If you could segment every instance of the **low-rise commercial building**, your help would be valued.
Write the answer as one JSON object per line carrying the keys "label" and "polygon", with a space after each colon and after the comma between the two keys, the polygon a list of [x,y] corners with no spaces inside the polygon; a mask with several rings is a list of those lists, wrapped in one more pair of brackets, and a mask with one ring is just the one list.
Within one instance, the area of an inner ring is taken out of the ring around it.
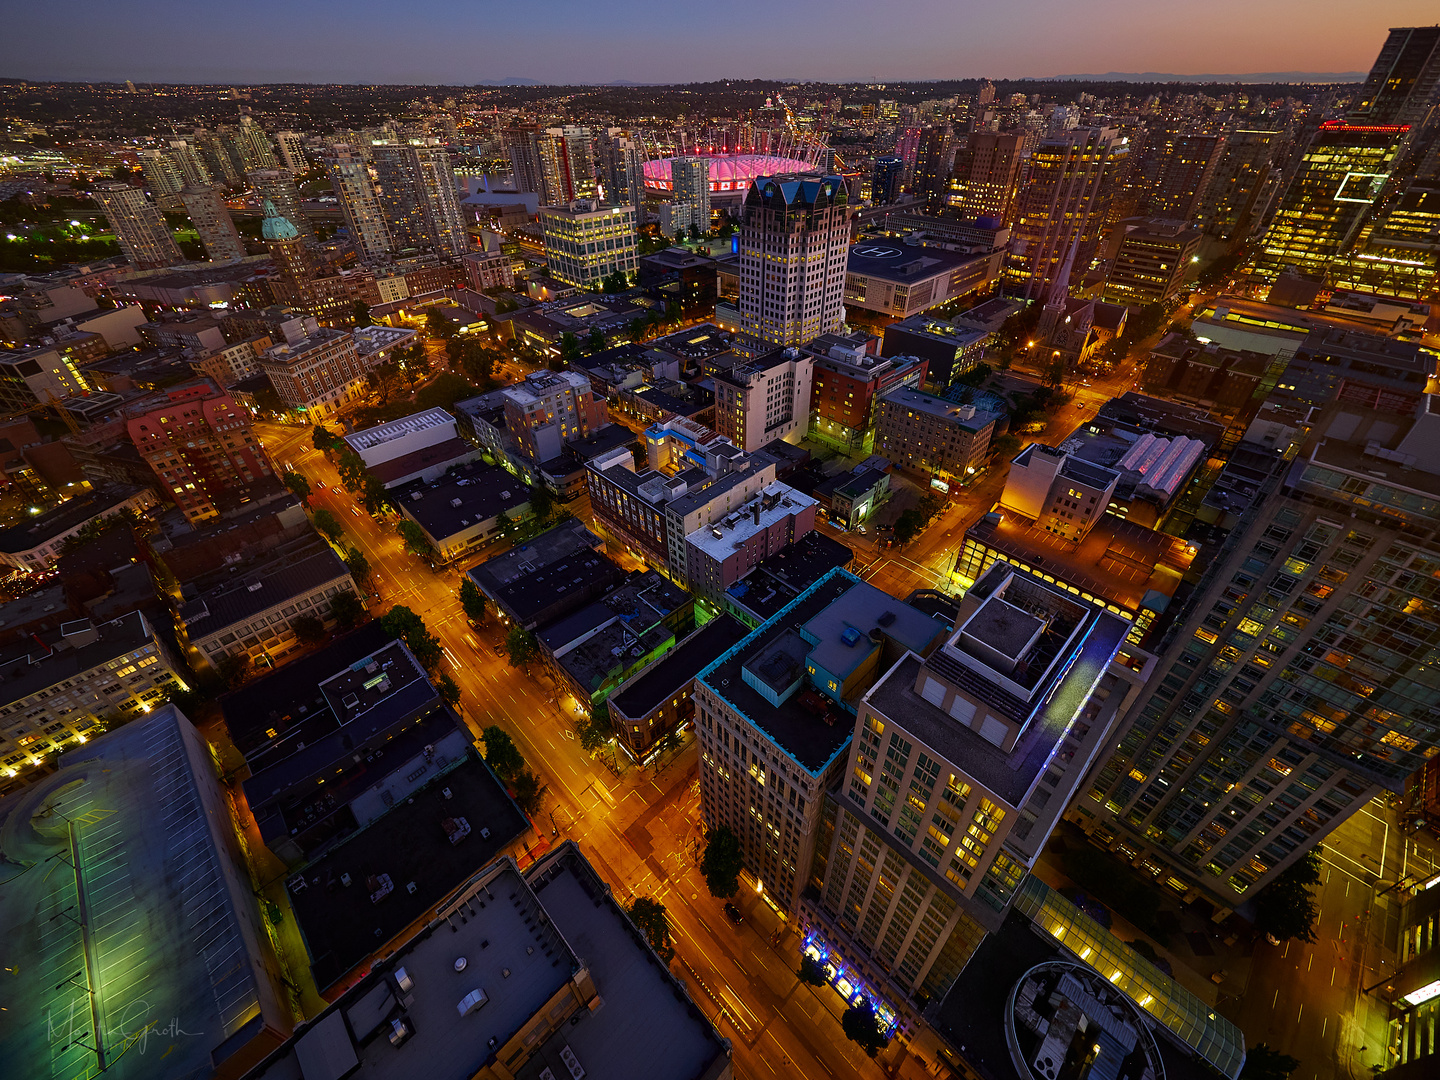
{"label": "low-rise commercial building", "polygon": [[756,496],[729,513],[691,532],[685,537],[686,555],[685,584],[697,595],[720,604],[727,590],[763,561],[812,531],[815,523],[816,500],[776,481],[762,489]]}
{"label": "low-rise commercial building", "polygon": [[634,206],[610,207],[594,200],[580,199],[563,206],[541,207],[539,219],[544,235],[547,264],[551,275],[563,282],[582,288],[598,285],[603,279],[617,272],[632,277],[638,270],[636,222]]}
{"label": "low-rise commercial building", "polygon": [[812,531],[759,564],[752,572],[727,590],[724,598],[725,610],[744,625],[752,629],[766,622],[832,571],[848,566],[855,556],[850,547],[818,531]]}
{"label": "low-rise commercial building", "polygon": [[366,372],[352,335],[345,331],[322,326],[306,336],[288,340],[264,350],[260,365],[284,405],[315,423],[322,422],[347,403],[362,396],[366,388]]}
{"label": "low-rise commercial building", "polygon": [[876,453],[899,468],[925,476],[944,485],[966,482],[985,467],[990,444],[1004,418],[1001,414],[969,405],[963,405],[909,388],[899,388],[880,398],[877,423]]}
{"label": "low-rise commercial building", "polygon": [[913,355],[875,356],[872,347],[878,344],[873,338],[841,340],[834,334],[805,346],[814,358],[808,437],[837,448],[848,454],[869,454],[873,451],[879,399],[887,392],[902,387],[918,388],[927,381],[928,360]]}
{"label": "low-rise commercial building", "polygon": [[478,462],[453,467],[442,476],[428,483],[418,480],[396,489],[395,499],[403,515],[421,528],[434,551],[436,562],[449,563],[471,553],[497,536],[507,523],[518,521],[530,515],[530,490],[506,469]]}
{"label": "low-rise commercial building", "polygon": [[91,522],[127,512],[141,514],[158,505],[158,499],[151,488],[117,483],[104,483],[95,490],[68,500],[57,507],[25,522],[0,531],[0,562],[28,572],[44,570],[57,561],[67,542]]}
{"label": "low-rise commercial building", "polygon": [[38,633],[0,649],[0,778],[27,777],[53,753],[81,744],[101,733],[107,724],[130,719],[161,706],[171,692],[186,689],[187,667],[174,656],[143,612],[135,611],[98,626],[86,618],[64,622],[54,631]]}
{"label": "low-rise commercial building", "polygon": [[1257,393],[1268,376],[1278,379],[1278,368],[1273,355],[1225,348],[1214,342],[1202,344],[1185,334],[1171,333],[1153,347],[1144,368],[1143,385],[1147,392],[1201,405],[1227,416],[1259,404]]}
{"label": "low-rise commercial building", "polygon": [[474,459],[478,455],[476,449],[459,434],[455,418],[443,409],[435,408],[343,436],[347,444],[364,462],[368,470],[389,489],[418,480],[433,481],[442,476],[448,468]]}
{"label": "low-rise commercial building", "polygon": [[994,331],[982,327],[942,321],[921,315],[886,325],[880,354],[885,358],[918,357],[926,363],[923,388],[940,394],[960,377],[973,369],[982,361],[987,344],[993,339]]}
{"label": "low-rise commercial building", "polygon": [[846,305],[902,319],[968,294],[989,288],[998,276],[1004,259],[1004,249],[976,254],[949,251],[936,247],[916,247],[888,241],[865,241],[850,248],[845,279],[844,300]]}
{"label": "low-rise commercial building", "polygon": [[469,570],[467,576],[495,606],[500,619],[529,630],[552,622],[596,599],[624,580],[625,573],[603,554],[604,542],[576,519],[571,518],[505,553],[490,558]]}

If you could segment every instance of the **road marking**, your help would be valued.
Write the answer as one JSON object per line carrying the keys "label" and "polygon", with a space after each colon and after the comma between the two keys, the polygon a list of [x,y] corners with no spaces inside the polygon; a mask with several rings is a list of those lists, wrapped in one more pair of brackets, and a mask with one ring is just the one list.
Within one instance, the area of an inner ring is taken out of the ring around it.
{"label": "road marking", "polygon": [[1326,1033],[1326,1029],[1328,1026],[1328,1017],[1324,1017],[1322,1024],[1322,1039]]}
{"label": "road marking", "polygon": [[1278,1000],[1278,987],[1272,999],[1272,1009],[1274,1009]]}
{"label": "road marking", "polygon": [[1332,973],[1330,983],[1331,986],[1333,986],[1336,972],[1337,969],[1332,968]]}
{"label": "road marking", "polygon": [[1309,961],[1307,963],[1307,972],[1309,972],[1313,964],[1314,954],[1312,950],[1309,957]]}
{"label": "road marking", "polygon": [[1302,1002],[1297,1013],[1297,1025],[1299,1024],[1301,1016],[1303,1015],[1303,1002]]}

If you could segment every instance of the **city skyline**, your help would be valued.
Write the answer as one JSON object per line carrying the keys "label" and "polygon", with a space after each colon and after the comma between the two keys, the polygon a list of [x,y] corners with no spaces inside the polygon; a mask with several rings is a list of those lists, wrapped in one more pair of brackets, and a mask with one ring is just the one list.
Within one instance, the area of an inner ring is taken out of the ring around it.
{"label": "city skyline", "polygon": [[[705,8],[664,15],[628,1],[610,5],[602,22],[564,4],[536,11],[524,25],[497,32],[481,13],[454,13],[435,3],[412,7],[397,26],[376,3],[359,2],[339,25],[314,6],[279,5],[267,0],[196,24],[192,10],[168,0],[131,5],[122,25],[73,17],[73,9],[36,8],[9,13],[10,34],[0,48],[0,77],[41,81],[124,81],[168,83],[329,83],[466,85],[512,81],[554,85],[625,83],[654,85],[735,78],[868,82],[987,77],[1040,79],[1157,73],[1182,78],[1280,76],[1359,79],[1390,26],[1424,24],[1434,9],[1418,0],[1396,0],[1345,13],[1344,32],[1297,0],[1256,8],[1231,0],[1212,4],[1150,9],[1131,0],[1110,0],[1081,9],[1052,0],[980,11],[924,0],[849,12],[845,19],[815,20],[821,6],[803,3],[780,11],[751,2],[726,9],[733,26],[764,20],[771,31],[737,51]],[[261,26],[281,26],[287,34],[265,33],[260,50],[235,49]],[[922,22],[930,29],[921,40],[895,33],[895,27]],[[526,46],[537,33],[547,44],[539,51]],[[1239,19],[1248,27],[1242,40],[1232,34]],[[185,49],[175,49],[177,28],[183,28]],[[381,20],[387,27],[383,36],[368,31]]]}

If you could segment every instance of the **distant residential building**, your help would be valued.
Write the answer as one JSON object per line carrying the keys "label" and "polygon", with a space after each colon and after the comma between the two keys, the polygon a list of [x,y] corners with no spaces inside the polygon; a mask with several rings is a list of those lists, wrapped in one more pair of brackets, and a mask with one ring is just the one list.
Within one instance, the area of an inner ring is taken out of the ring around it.
{"label": "distant residential building", "polygon": [[565,205],[542,207],[539,215],[545,241],[546,258],[549,272],[560,281],[582,288],[596,287],[605,278],[618,271],[628,276],[634,275],[638,266],[635,210],[631,206],[609,207],[591,200],[576,200]]}
{"label": "distant residential building", "polygon": [[902,193],[905,164],[903,158],[893,155],[881,155],[876,158],[872,175],[871,188],[871,201],[878,205],[892,204]]}
{"label": "distant residential building", "polygon": [[1178,222],[1152,221],[1127,228],[1109,273],[1103,294],[1106,301],[1134,308],[1166,303],[1178,296],[1193,262],[1197,261],[1202,234],[1200,230]]}
{"label": "distant residential building", "polygon": [[302,175],[309,171],[310,164],[304,149],[304,134],[294,131],[284,130],[275,133],[274,139],[282,162],[292,175]]}
{"label": "distant residential building", "polygon": [[538,137],[539,160],[543,185],[540,189],[544,203],[548,205],[564,205],[580,199],[593,199],[596,194],[594,153],[589,128],[567,125],[562,127],[546,128]]}
{"label": "distant residential building", "polygon": [[798,440],[808,430],[814,358],[799,349],[791,347],[772,351],[712,376],[715,387],[715,427],[718,433],[747,453],[776,440]]}
{"label": "distant residential building", "polygon": [[506,425],[521,455],[537,464],[559,456],[568,440],[586,437],[608,424],[604,402],[596,400],[590,381],[576,372],[533,372],[522,382],[504,390],[504,404]]}
{"label": "distant residential building", "polygon": [[596,161],[606,200],[609,204],[635,207],[637,223],[642,220],[644,201],[644,175],[643,170],[646,154],[642,141],[627,130],[619,128],[609,128],[597,133],[594,145]]}
{"label": "distant residential building", "polygon": [[6,529],[0,530],[0,562],[26,572],[34,572],[47,569],[58,560],[68,541],[92,522],[128,511],[143,513],[159,503],[151,488],[127,484],[106,483],[89,492],[75,497],[46,512]]}
{"label": "distant residential building", "polygon": [[1440,101],[1440,26],[1392,27],[1376,61],[1352,103],[1348,120],[1357,125],[1386,125],[1405,124],[1419,126],[1436,103]]}
{"label": "distant residential building", "polygon": [[392,250],[401,251],[411,248],[428,249],[444,255],[461,255],[470,248],[467,225],[460,211],[457,184],[448,150],[434,139],[421,142],[373,145],[369,151],[378,182],[378,198],[389,236]]}
{"label": "distant residential building", "polygon": [[503,154],[508,158],[515,190],[522,193],[541,193],[541,201],[546,203],[544,172],[539,144],[541,129],[535,125],[518,125],[501,129],[501,146]]}
{"label": "distant residential building", "polygon": [[876,453],[902,469],[928,477],[945,485],[962,484],[984,469],[991,440],[1004,416],[969,404],[959,404],[906,386],[888,392],[879,398],[874,448]]}
{"label": "distant residential building", "polygon": [[378,258],[393,250],[391,238],[367,163],[359,149],[345,144],[337,144],[331,147],[327,160],[330,179],[348,228],[364,258]]}
{"label": "distant residential building", "polygon": [[671,159],[672,194],[669,235],[687,232],[709,232],[711,213],[710,198],[709,159],[701,157],[679,157]]}
{"label": "distant residential building", "polygon": [[262,207],[265,200],[269,200],[283,217],[293,225],[307,244],[312,244],[316,241],[313,229],[301,206],[301,196],[294,179],[296,173],[303,173],[305,169],[295,170],[288,166],[284,169],[255,170],[246,175]]}
{"label": "distant residential building", "polygon": [[278,343],[265,350],[260,363],[282,403],[292,410],[305,413],[312,422],[319,422],[331,415],[347,402],[355,399],[364,391],[366,373],[351,333],[322,326],[306,336]]}
{"label": "distant residential building", "polygon": [[913,355],[878,357],[868,350],[874,339],[842,341],[831,336],[810,343],[805,350],[814,352],[809,428],[809,437],[843,450],[847,454],[869,454],[873,450],[879,397],[885,393],[902,386],[919,387],[926,381],[928,361]]}
{"label": "distant residential building", "polygon": [[1238,129],[1230,132],[1198,210],[1200,222],[1206,233],[1228,239],[1242,238],[1251,234],[1262,222],[1276,186],[1275,155],[1284,141],[1280,131],[1259,129]]}
{"label": "distant residential building", "polygon": [[334,626],[333,600],[343,592],[360,597],[348,568],[328,544],[313,543],[300,550],[273,556],[239,575],[218,577],[218,584],[202,578],[202,588],[179,607],[177,619],[183,642],[192,650],[191,657],[214,668],[229,655],[244,655],[252,662],[276,663],[300,646],[293,626],[298,619],[314,618],[327,628]]}
{"label": "distant residential building", "polygon": [[143,191],[123,183],[107,181],[95,184],[91,190],[107,219],[127,260],[137,269],[150,269],[170,266],[184,262],[185,258],[158,208],[147,200]]}
{"label": "distant residential building", "polygon": [[810,173],[756,178],[745,195],[739,239],[740,267],[739,308],[743,332],[749,337],[778,346],[797,345],[840,329],[844,319],[843,299],[850,232],[844,179]]}
{"label": "distant residential building", "polygon": [[58,630],[37,634],[0,648],[0,759],[0,777],[16,777],[43,763],[51,753],[87,741],[104,731],[96,725],[131,719],[160,707],[171,692],[188,689],[185,679],[189,669],[175,657],[143,612],[134,611],[97,627],[88,618],[63,622]]}
{"label": "distant residential building", "polygon": [[272,466],[253,431],[250,414],[207,378],[167,389],[162,400],[127,409],[127,431],[130,441],[191,523],[219,517],[221,504],[247,496],[250,486],[272,476]]}
{"label": "distant residential building", "polygon": [[1225,147],[1226,137],[1219,133],[1171,129],[1152,133],[1157,145],[1147,145],[1142,166],[1143,189],[1139,195],[1146,213],[1157,218],[1189,223],[1198,219],[1203,200],[1209,188]]}
{"label": "distant residential building", "polygon": [[223,199],[221,187],[213,185],[187,186],[180,191],[180,198],[205,248],[207,256],[211,261],[226,261],[244,258],[246,251]]}
{"label": "distant residential building", "polygon": [[512,257],[499,250],[488,251],[470,251],[461,257],[469,286],[476,293],[498,288],[508,289],[513,288],[515,281]]}

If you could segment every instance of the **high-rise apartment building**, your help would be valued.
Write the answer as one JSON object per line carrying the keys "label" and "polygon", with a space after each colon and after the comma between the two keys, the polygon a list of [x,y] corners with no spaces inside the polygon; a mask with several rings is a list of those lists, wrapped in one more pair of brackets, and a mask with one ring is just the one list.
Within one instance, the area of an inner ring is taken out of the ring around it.
{"label": "high-rise apartment building", "polygon": [[1170,130],[1156,133],[1157,145],[1148,148],[1146,167],[1139,178],[1141,208],[1150,216],[1190,222],[1198,216],[1202,200],[1211,182],[1225,145],[1225,137],[1221,134]]}
{"label": "high-rise apartment building", "polygon": [[592,200],[577,200],[567,205],[542,207],[539,217],[546,244],[546,258],[550,274],[559,280],[583,288],[598,285],[603,279],[618,271],[632,277],[638,270],[637,239],[634,207],[612,207],[601,205]]}
{"label": "high-rise apartment building", "polygon": [[247,178],[261,206],[267,199],[276,209],[300,234],[309,243],[313,243],[315,238],[313,228],[301,209],[301,196],[294,179],[294,173],[288,168],[282,169],[253,171],[247,174]]}
{"label": "high-rise apartment building", "polygon": [[230,139],[221,133],[198,131],[188,141],[193,144],[211,179],[233,190],[243,187],[245,169]]}
{"label": "high-rise apartment building", "polygon": [[1080,128],[1042,139],[1031,158],[1029,182],[1019,198],[1012,250],[1016,258],[1006,272],[1031,300],[1048,297],[1054,279],[1077,243],[1074,268],[1082,274],[1094,256],[1109,210],[1118,173],[1128,154],[1128,141],[1114,128]]}
{"label": "high-rise apartment building", "polygon": [[954,155],[951,128],[949,124],[925,125],[921,132],[918,141],[911,191],[925,200],[927,207],[936,209],[943,204],[950,179]]}
{"label": "high-rise apartment building", "polygon": [[1288,265],[1302,272],[1324,277],[1333,262],[1350,251],[1384,189],[1410,128],[1396,125],[1353,126],[1339,121],[1321,123],[1282,198],[1262,241],[1255,269],[1264,279],[1273,280]]}
{"label": "high-rise apartment building", "polygon": [[744,199],[739,240],[739,304],[742,331],[751,338],[777,345],[798,345],[839,329],[845,320],[843,302],[850,236],[846,187],[841,177],[815,174],[792,174],[754,179]]}
{"label": "high-rise apartment building", "polygon": [[392,242],[368,166],[360,150],[347,144],[337,144],[331,147],[329,159],[330,179],[352,238],[365,259],[381,258],[392,249]]}
{"label": "high-rise apartment building", "polygon": [[140,164],[145,183],[152,195],[158,200],[177,195],[186,184],[185,178],[173,157],[163,149],[149,148],[140,151]]}
{"label": "high-rise apartment building", "polygon": [[1013,213],[1015,196],[1023,158],[1025,136],[1018,134],[975,131],[967,135],[964,147],[956,152],[954,168],[945,203],[966,220],[982,217],[995,217],[1008,224]]}
{"label": "high-rise apartment building", "polygon": [[[544,175],[540,147],[541,129],[535,125],[517,125],[501,129],[501,147],[509,162],[515,188],[518,192],[531,193],[544,193]],[[548,201],[542,195],[542,202]]]}
{"label": "high-rise apartment building", "polygon": [[185,258],[157,207],[146,199],[144,191],[119,182],[102,182],[93,186],[92,191],[107,219],[127,260],[138,269],[159,268],[183,262]]}
{"label": "high-rise apartment building", "polygon": [[278,166],[273,146],[264,130],[250,116],[241,116],[239,126],[228,133],[228,138],[239,160],[241,173],[257,169],[272,169]]}
{"label": "high-rise apartment building", "polygon": [[204,185],[212,182],[209,172],[196,146],[184,139],[173,139],[168,142],[166,152],[179,170],[187,185]]}
{"label": "high-rise apartment building", "polygon": [[294,175],[302,175],[309,171],[310,164],[304,149],[304,135],[294,131],[286,130],[275,133],[275,140],[281,163]]}
{"label": "high-rise apartment building", "polygon": [[1225,145],[1200,205],[1199,219],[1207,234],[1229,239],[1244,237],[1258,227],[1263,218],[1276,181],[1273,165],[1282,137],[1279,131],[1252,129],[1237,129],[1228,133]]}
{"label": "high-rise apartment building", "polygon": [[688,156],[671,159],[671,171],[673,200],[671,204],[671,229],[685,228],[702,233],[709,232],[711,215],[709,163],[708,158]]}
{"label": "high-rise apartment building", "polygon": [[715,430],[746,452],[756,450],[777,439],[800,439],[808,428],[814,361],[813,356],[795,347],[786,347],[715,373]]}
{"label": "high-rise apartment building", "polygon": [[1114,754],[1069,814],[1073,819],[1186,897],[1204,897],[1224,911],[1248,899],[1381,790],[1397,791],[1440,745],[1440,720],[1429,675],[1440,655],[1440,620],[1434,600],[1440,568],[1436,505],[1440,494],[1440,401],[1426,394],[1407,416],[1391,406],[1374,408],[1384,387],[1351,384],[1395,382],[1404,371],[1386,371],[1383,349],[1351,369],[1293,465],[1278,461],[1263,489],[1208,571],[1187,618],[1173,627],[1159,664]]}
{"label": "high-rise apartment building", "polygon": [[876,158],[871,183],[871,202],[877,205],[886,205],[894,202],[902,193],[905,164],[901,157],[894,155],[883,155]]}
{"label": "high-rise apartment building", "polygon": [[560,456],[568,441],[585,438],[608,424],[605,401],[596,401],[589,378],[574,372],[539,371],[528,375],[524,381],[503,391],[506,426],[522,456],[537,466]]}
{"label": "high-rise apartment building", "polygon": [[207,256],[211,261],[225,261],[243,258],[247,252],[222,197],[222,190],[217,184],[187,186],[180,191],[180,198],[205,248]]}
{"label": "high-rise apartment building", "polygon": [[1182,221],[1161,219],[1139,223],[1126,231],[1110,269],[1103,294],[1106,301],[1137,309],[1153,303],[1164,303],[1178,294],[1197,256],[1202,238],[1201,230],[1185,225]]}
{"label": "high-rise apartment building", "polygon": [[376,175],[379,201],[393,250],[401,251],[411,248],[429,249],[441,254],[460,255],[468,249],[469,237],[460,208],[454,174],[448,151],[433,138],[422,144],[414,142],[402,145],[376,144],[370,149]]}
{"label": "high-rise apartment building", "polygon": [[253,431],[249,413],[207,378],[167,389],[162,400],[147,399],[127,409],[126,428],[131,441],[191,523],[219,517],[219,504],[228,491],[238,504],[242,489],[272,474],[271,466]]}
{"label": "high-rise apartment building", "polygon": [[592,198],[595,194],[595,162],[590,131],[586,127],[568,126],[545,129],[538,139],[542,183],[541,192],[543,202],[548,205],[564,205],[581,198]]}
{"label": "high-rise apartment building", "polygon": [[599,173],[604,189],[604,200],[611,205],[630,206],[635,207],[637,223],[643,221],[644,191],[644,177],[643,168],[645,156],[641,142],[629,132],[621,128],[609,128],[599,134],[595,142],[596,159]]}
{"label": "high-rise apartment building", "polygon": [[1416,129],[1440,100],[1440,25],[1392,28],[1348,115],[1350,122],[1357,125],[1408,125]]}

